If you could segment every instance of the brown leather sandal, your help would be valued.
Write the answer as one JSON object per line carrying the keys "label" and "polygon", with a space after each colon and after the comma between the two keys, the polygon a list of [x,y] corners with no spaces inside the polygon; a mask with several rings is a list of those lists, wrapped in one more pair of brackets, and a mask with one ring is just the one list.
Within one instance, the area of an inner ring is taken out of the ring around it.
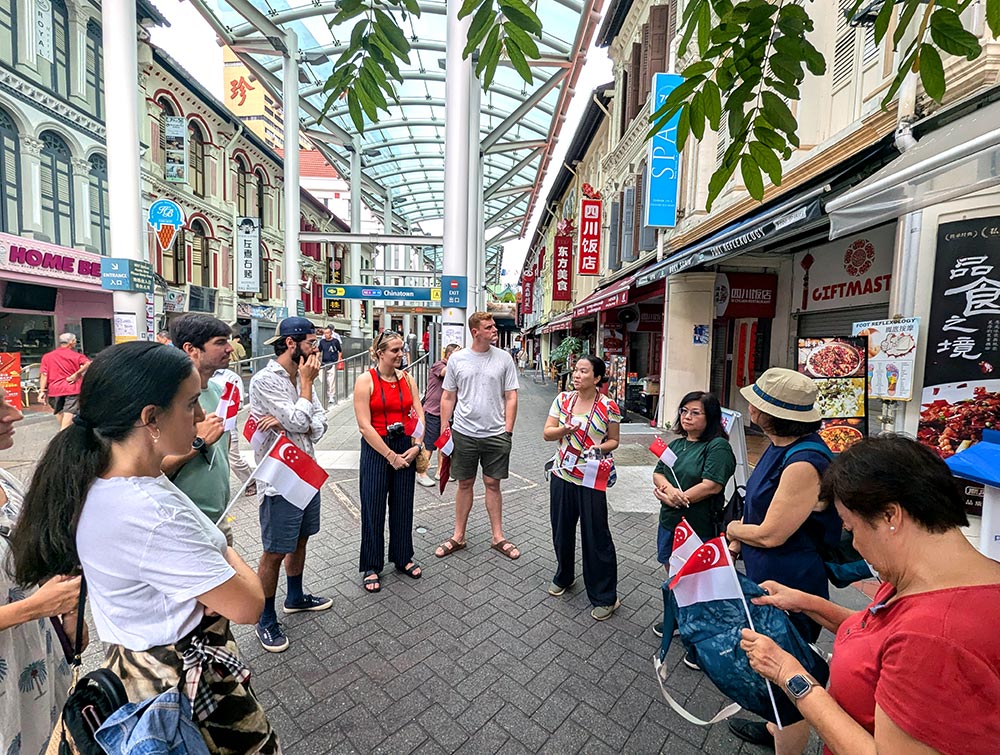
{"label": "brown leather sandal", "polygon": [[[504,539],[489,546],[493,549],[501,553],[512,560],[519,558],[521,554],[518,548],[508,540]],[[517,551],[517,555],[513,555],[514,551]]]}
{"label": "brown leather sandal", "polygon": [[[464,549],[468,543],[464,542],[459,542],[450,537],[435,550],[435,557],[442,558],[451,554],[456,551]],[[442,551],[439,554],[438,551]]]}

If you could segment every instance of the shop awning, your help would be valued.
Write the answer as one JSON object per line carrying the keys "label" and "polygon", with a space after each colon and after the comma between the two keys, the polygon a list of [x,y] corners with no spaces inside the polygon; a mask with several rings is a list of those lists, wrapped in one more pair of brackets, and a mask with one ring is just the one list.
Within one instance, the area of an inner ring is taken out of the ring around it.
{"label": "shop awning", "polygon": [[672,255],[659,264],[637,276],[635,286],[643,286],[698,265],[719,262],[724,259],[760,249],[789,236],[801,233],[825,222],[820,196],[830,190],[828,186],[824,185],[804,194],[796,196],[774,207],[757,213],[738,223],[734,224],[706,239]]}
{"label": "shop awning", "polygon": [[572,325],[573,315],[572,313],[567,313],[554,319],[543,326],[541,332],[544,334],[565,330],[570,330]]}
{"label": "shop awning", "polygon": [[935,131],[928,133],[914,146],[888,165],[857,186],[827,204],[831,225],[830,238],[834,239],[941,202],[970,194],[1000,184],[1000,102],[994,102]]}
{"label": "shop awning", "polygon": [[606,287],[593,292],[573,308],[573,317],[582,317],[627,304],[629,291],[636,279],[636,274],[632,274],[618,280]]}

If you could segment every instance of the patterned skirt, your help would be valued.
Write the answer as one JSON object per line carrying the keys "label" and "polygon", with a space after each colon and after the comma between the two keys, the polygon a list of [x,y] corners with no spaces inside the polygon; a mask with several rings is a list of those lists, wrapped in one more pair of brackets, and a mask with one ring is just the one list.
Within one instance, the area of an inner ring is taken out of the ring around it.
{"label": "patterned skirt", "polygon": [[[196,722],[211,753],[221,755],[241,755],[245,753],[280,754],[281,750],[277,735],[271,727],[247,680],[239,681],[231,669],[202,654],[203,660],[200,665],[199,698],[196,704]],[[155,647],[145,651],[132,651],[117,645],[110,646],[103,666],[115,673],[123,682],[130,702],[146,700],[180,684],[183,691],[185,676],[191,674],[191,669],[185,672],[184,656],[195,643],[236,656],[238,652],[227,618],[206,616],[197,630],[175,644]]]}

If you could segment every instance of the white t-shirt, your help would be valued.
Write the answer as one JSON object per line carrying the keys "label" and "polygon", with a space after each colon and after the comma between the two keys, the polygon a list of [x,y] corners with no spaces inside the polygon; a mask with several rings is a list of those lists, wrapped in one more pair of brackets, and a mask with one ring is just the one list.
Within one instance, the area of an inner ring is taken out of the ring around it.
{"label": "white t-shirt", "polygon": [[491,346],[488,352],[477,352],[470,348],[457,351],[450,357],[443,385],[443,391],[457,391],[457,400],[452,423],[453,428],[460,434],[478,438],[493,437],[505,432],[505,392],[519,388],[517,369],[510,354],[504,350]]}
{"label": "white t-shirt", "polygon": [[228,581],[236,572],[224,558],[227,546],[224,534],[164,475],[157,477],[97,479],[89,490],[77,530],[76,545],[88,586],[88,593],[98,636],[104,642],[118,644],[128,649],[140,651],[178,641],[198,626],[205,611],[195,598]]}

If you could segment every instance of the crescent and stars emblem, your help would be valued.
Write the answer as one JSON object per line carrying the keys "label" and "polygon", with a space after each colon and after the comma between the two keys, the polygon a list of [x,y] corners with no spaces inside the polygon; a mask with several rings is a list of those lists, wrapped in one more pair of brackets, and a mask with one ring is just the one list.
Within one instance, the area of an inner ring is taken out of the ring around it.
{"label": "crescent and stars emblem", "polygon": [[699,552],[699,557],[706,567],[711,567],[721,562],[722,558],[722,554],[720,549],[716,543],[710,541],[702,546]]}
{"label": "crescent and stars emblem", "polygon": [[674,547],[675,549],[689,539],[690,534],[687,528],[682,523],[675,528],[674,541]]}

